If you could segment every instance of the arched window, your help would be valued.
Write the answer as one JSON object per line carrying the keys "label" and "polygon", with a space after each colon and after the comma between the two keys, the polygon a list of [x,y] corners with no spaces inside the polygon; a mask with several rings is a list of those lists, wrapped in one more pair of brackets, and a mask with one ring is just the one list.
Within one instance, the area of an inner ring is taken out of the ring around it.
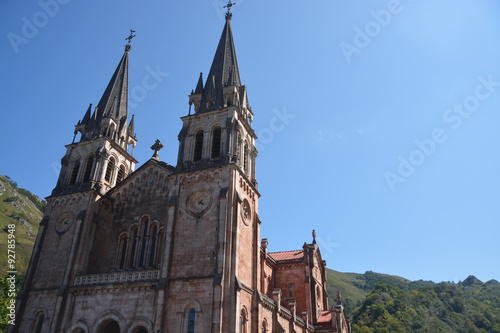
{"label": "arched window", "polygon": [[148,238],[148,234],[149,218],[145,217],[142,219],[142,223],[143,233],[142,242],[140,258],[139,266],[140,268],[144,267],[144,263],[146,251],[147,242]]}
{"label": "arched window", "polygon": [[129,268],[134,268],[135,265],[134,264],[136,252],[138,236],[138,229],[139,228],[135,227],[134,228],[131,233],[131,234],[133,238],[131,244],[132,242],[132,245],[129,264]]}
{"label": "arched window", "polygon": [[248,146],[249,145],[245,144],[244,149],[243,166],[244,171],[246,172],[248,168]]}
{"label": "arched window", "polygon": [[267,322],[265,318],[262,323],[261,329],[261,333],[267,333],[268,331],[267,326]]}
{"label": "arched window", "polygon": [[203,135],[204,137],[203,130],[202,132],[201,130],[197,132],[195,138],[195,147],[193,160],[196,161],[200,161],[202,157],[203,141]]}
{"label": "arched window", "polygon": [[188,315],[187,333],[194,333],[195,331],[195,320],[196,312],[195,308],[190,308]]}
{"label": "arched window", "polygon": [[35,333],[40,333],[42,332],[43,324],[45,317],[46,316],[42,313],[41,313],[37,316],[36,329]]}
{"label": "arched window", "polygon": [[121,166],[120,167],[118,171],[116,184],[118,184],[124,179],[125,173],[125,169],[123,165]]}
{"label": "arched window", "polygon": [[115,165],[115,161],[113,157],[111,157],[108,162],[108,164],[106,170],[105,177],[105,181],[108,185],[111,183],[111,179],[113,171]]}
{"label": "arched window", "polygon": [[94,159],[93,155],[89,156],[86,163],[84,172],[83,183],[85,183],[89,181],[90,179],[90,175],[92,170]]}
{"label": "arched window", "polygon": [[152,239],[150,253],[149,263],[149,267],[153,267],[156,266],[156,256],[157,238],[158,237],[157,234],[158,227],[155,225],[152,231],[152,236],[151,234]]}
{"label": "arched window", "polygon": [[73,167],[69,184],[70,186],[75,184],[78,174],[80,166],[80,161],[78,160],[77,159],[74,163]]}
{"label": "arched window", "polygon": [[128,243],[127,236],[126,234],[123,234],[120,240],[120,248],[121,252],[120,257],[120,262],[119,267],[120,269],[124,269],[125,268],[126,252]]}
{"label": "arched window", "polygon": [[236,134],[235,151],[235,156],[236,154],[237,158],[240,158],[240,150],[241,142],[240,144],[241,139],[240,138],[240,134],[238,131]]}
{"label": "arched window", "polygon": [[289,282],[291,283],[288,283],[288,298],[293,298],[293,283]]}
{"label": "arched window", "polygon": [[216,158],[220,157],[221,145],[221,129],[220,127],[216,127],[213,131],[212,142],[212,147],[211,156],[212,158]]}
{"label": "arched window", "polygon": [[241,333],[245,333],[247,332],[246,328],[248,319],[247,316],[245,309],[243,309],[241,310],[240,319],[240,328],[239,332]]}

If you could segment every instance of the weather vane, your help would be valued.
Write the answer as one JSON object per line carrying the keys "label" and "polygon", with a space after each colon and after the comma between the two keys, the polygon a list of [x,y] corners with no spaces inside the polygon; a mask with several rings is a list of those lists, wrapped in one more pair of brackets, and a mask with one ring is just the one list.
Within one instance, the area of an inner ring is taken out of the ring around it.
{"label": "weather vane", "polygon": [[130,35],[124,40],[128,40],[128,44],[126,46],[127,50],[131,49],[130,48],[131,41],[136,35],[132,34],[135,33],[135,30],[131,29],[130,31]]}
{"label": "weather vane", "polygon": [[231,7],[235,5],[236,3],[231,2],[231,0],[229,0],[227,5],[226,5],[222,8],[227,8],[226,19],[231,19],[232,15],[232,13],[230,13]]}

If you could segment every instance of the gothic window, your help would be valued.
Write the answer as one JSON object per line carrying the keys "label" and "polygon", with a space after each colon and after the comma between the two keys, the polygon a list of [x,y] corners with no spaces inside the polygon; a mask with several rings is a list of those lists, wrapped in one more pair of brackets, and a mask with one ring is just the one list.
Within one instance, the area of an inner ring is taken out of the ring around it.
{"label": "gothic window", "polygon": [[200,161],[202,157],[203,139],[203,137],[204,135],[202,130],[201,130],[197,132],[195,138],[195,147],[193,160],[196,161]]}
{"label": "gothic window", "polygon": [[245,144],[244,149],[243,166],[244,171],[246,172],[248,169],[248,146],[249,145]]}
{"label": "gothic window", "polygon": [[158,227],[155,225],[153,228],[152,234],[152,238],[151,245],[149,263],[149,267],[155,267],[156,265],[156,254],[157,248],[156,250],[158,239],[157,241],[158,236],[157,233]]}
{"label": "gothic window", "polygon": [[37,316],[36,325],[36,330],[33,332],[37,333],[41,333],[42,332],[43,324],[45,317],[46,316],[42,313],[41,313]]}
{"label": "gothic window", "polygon": [[148,231],[149,219],[146,217],[145,216],[142,220],[143,233],[141,250],[139,267],[144,267],[145,256],[147,243],[148,237]]}
{"label": "gothic window", "polygon": [[74,163],[73,167],[69,184],[70,186],[75,184],[78,174],[80,166],[80,161],[78,160]]}
{"label": "gothic window", "polygon": [[238,158],[240,157],[240,145],[241,145],[240,141],[241,141],[240,137],[240,133],[238,131],[236,134],[236,149],[235,153]]}
{"label": "gothic window", "polygon": [[136,225],[131,232],[132,238],[132,244],[129,264],[129,268],[134,268],[134,261],[136,253],[137,244],[138,236],[138,229]]}
{"label": "gothic window", "polygon": [[291,283],[288,283],[288,298],[293,298],[293,283],[289,282]]}
{"label": "gothic window", "polygon": [[261,332],[262,333],[267,333],[268,331],[267,326],[267,322],[265,318],[262,323]]}
{"label": "gothic window", "polygon": [[157,241],[158,244],[156,252],[155,260],[154,264],[157,268],[159,264],[160,266],[160,251],[162,250],[163,246],[163,233],[164,229],[162,228],[160,228]]}
{"label": "gothic window", "polygon": [[90,175],[92,170],[94,159],[93,155],[92,155],[88,157],[87,160],[85,167],[83,181],[84,184],[90,180]]}
{"label": "gothic window", "polygon": [[125,173],[125,168],[122,164],[122,167],[121,165],[118,171],[116,184],[118,184],[124,179]]}
{"label": "gothic window", "polygon": [[108,164],[106,170],[105,177],[105,181],[108,185],[111,183],[111,179],[115,163],[115,161],[113,157],[111,157],[108,162]]}
{"label": "gothic window", "polygon": [[247,332],[246,328],[248,319],[247,316],[245,309],[243,309],[241,310],[240,319],[240,328],[239,333],[247,333]]}
{"label": "gothic window", "polygon": [[127,238],[127,234],[123,234],[120,240],[119,244],[119,248],[121,252],[120,255],[119,269],[123,269],[125,268],[126,252],[128,243]]}
{"label": "gothic window", "polygon": [[189,311],[188,316],[187,333],[194,333],[195,331],[195,320],[196,312],[195,308],[191,308]]}
{"label": "gothic window", "polygon": [[220,127],[216,127],[213,131],[212,142],[212,147],[211,156],[212,158],[216,158],[220,157],[221,145],[221,129]]}

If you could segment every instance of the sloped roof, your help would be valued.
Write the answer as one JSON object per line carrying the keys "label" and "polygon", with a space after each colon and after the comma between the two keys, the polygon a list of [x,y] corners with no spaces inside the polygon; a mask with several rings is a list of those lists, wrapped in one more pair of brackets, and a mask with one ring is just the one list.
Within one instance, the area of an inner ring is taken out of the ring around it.
{"label": "sloped roof", "polygon": [[332,320],[332,311],[328,310],[323,310],[320,316],[317,321],[319,325],[327,323],[330,324]]}
{"label": "sloped roof", "polygon": [[269,253],[270,256],[276,261],[294,260],[303,259],[304,255],[304,251],[302,250],[295,250],[293,251],[289,251],[279,252]]}

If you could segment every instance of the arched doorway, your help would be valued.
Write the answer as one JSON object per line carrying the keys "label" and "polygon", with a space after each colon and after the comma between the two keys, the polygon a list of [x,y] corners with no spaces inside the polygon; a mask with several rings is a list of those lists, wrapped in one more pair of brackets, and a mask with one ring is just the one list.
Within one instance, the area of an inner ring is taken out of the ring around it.
{"label": "arched doorway", "polygon": [[105,322],[101,324],[98,330],[98,333],[120,333],[120,329],[119,325],[116,321],[112,320],[108,320],[110,321],[105,321]]}
{"label": "arched doorway", "polygon": [[136,327],[133,331],[132,333],[148,333],[148,330],[146,328],[142,327]]}

